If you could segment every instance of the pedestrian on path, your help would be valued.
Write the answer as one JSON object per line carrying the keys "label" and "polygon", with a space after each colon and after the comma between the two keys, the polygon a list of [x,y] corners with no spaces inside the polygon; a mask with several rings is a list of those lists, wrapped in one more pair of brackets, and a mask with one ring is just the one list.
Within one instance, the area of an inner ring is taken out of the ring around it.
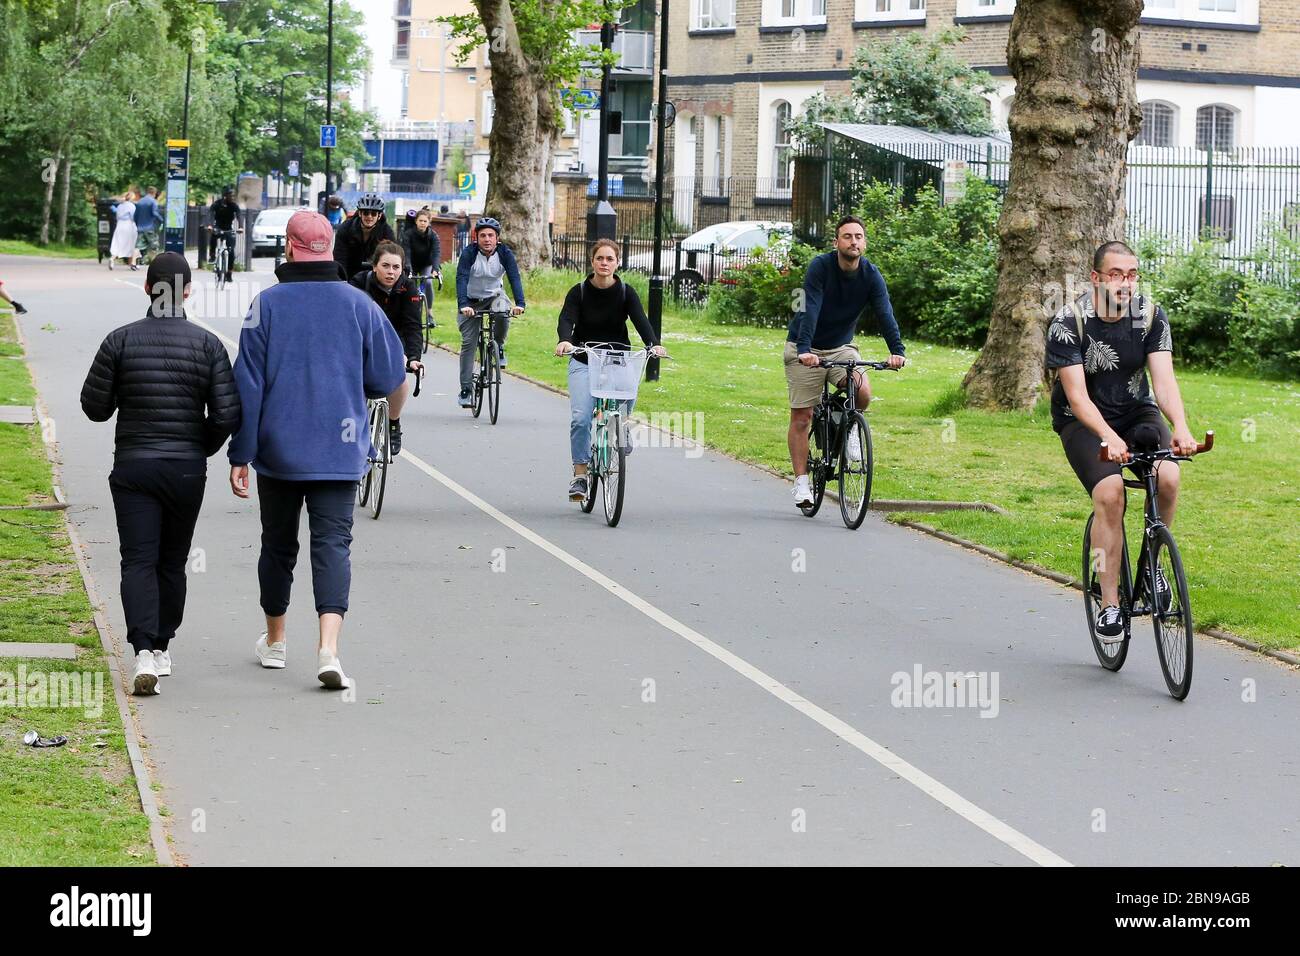
{"label": "pedestrian on path", "polygon": [[148,249],[152,252],[157,246],[157,230],[164,223],[164,218],[156,199],[158,191],[156,187],[150,185],[136,202],[134,221],[136,225],[138,236],[146,236],[148,240]]}
{"label": "pedestrian on path", "polygon": [[123,198],[113,209],[116,221],[110,246],[109,269],[114,268],[114,260],[120,258],[128,260],[132,271],[138,270],[137,262],[138,252],[136,247],[138,235],[135,219],[136,206],[134,202],[135,193],[128,189]]}
{"label": "pedestrian on path", "polygon": [[252,305],[242,331],[234,371],[244,409],[243,424],[229,448],[231,489],[240,498],[249,498],[249,465],[256,473],[262,529],[258,576],[266,629],[254,646],[259,661],[265,669],[286,667],[285,621],[299,545],[299,522],[304,503],[308,512],[313,589],[319,624],[317,679],[331,690],[351,686],[338,658],[338,642],[349,601],[351,535],[356,488],[371,454],[366,399],[387,396],[405,382],[405,359],[401,342],[385,314],[365,293],[349,284],[332,251],[335,234],[327,219],[319,213],[299,210],[286,225],[286,262],[275,270],[279,284],[262,291]]}
{"label": "pedestrian on path", "polygon": [[150,264],[144,285],[151,302],[145,318],[112,331],[102,342],[80,393],[83,411],[93,421],[107,421],[117,410],[114,463],[109,479],[117,521],[121,556],[121,598],[127,625],[127,639],[136,654],[131,689],[137,695],[159,694],[159,678],[172,675],[170,644],[182,622],[186,597],[186,565],[206,483],[206,459],[217,452],[240,423],[240,403],[226,350],[215,335],[187,321],[183,306],[191,291],[189,264],[177,253],[163,253]]}

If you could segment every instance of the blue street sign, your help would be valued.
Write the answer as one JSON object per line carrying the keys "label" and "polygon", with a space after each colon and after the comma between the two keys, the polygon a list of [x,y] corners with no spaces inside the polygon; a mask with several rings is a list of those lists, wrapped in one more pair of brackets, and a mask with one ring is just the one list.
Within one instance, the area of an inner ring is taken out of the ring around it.
{"label": "blue street sign", "polygon": [[336,148],[337,144],[337,125],[320,125],[320,148]]}
{"label": "blue street sign", "polygon": [[600,108],[600,95],[598,90],[567,88],[562,88],[560,92],[562,105],[567,109],[575,111],[586,110],[596,110]]}

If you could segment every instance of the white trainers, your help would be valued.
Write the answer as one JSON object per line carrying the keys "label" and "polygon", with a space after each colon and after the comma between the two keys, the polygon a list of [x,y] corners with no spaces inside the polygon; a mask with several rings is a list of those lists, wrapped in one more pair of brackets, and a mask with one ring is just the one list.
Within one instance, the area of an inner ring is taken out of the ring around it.
{"label": "white trainers", "polygon": [[796,477],[795,486],[792,493],[794,497],[796,505],[801,506],[814,504],[814,496],[811,488],[809,476],[805,475]]}
{"label": "white trainers", "polygon": [[160,651],[156,650],[152,652],[158,677],[169,677],[172,673],[172,663],[169,651]]}
{"label": "white trainers", "polygon": [[149,651],[140,651],[136,656],[135,665],[132,676],[132,691],[134,695],[141,696],[157,695],[160,691],[159,684],[159,677],[153,652]]}
{"label": "white trainers", "polygon": [[282,641],[271,644],[266,643],[268,635],[265,631],[259,638],[255,646],[255,652],[262,667],[272,669],[283,669],[286,665],[286,644]]}
{"label": "white trainers", "polygon": [[856,427],[850,429],[848,439],[846,443],[846,451],[848,460],[859,463],[862,459],[862,450],[859,431]]}
{"label": "white trainers", "polygon": [[318,679],[327,689],[344,689],[352,685],[348,677],[344,674],[338,657],[322,649],[318,654]]}

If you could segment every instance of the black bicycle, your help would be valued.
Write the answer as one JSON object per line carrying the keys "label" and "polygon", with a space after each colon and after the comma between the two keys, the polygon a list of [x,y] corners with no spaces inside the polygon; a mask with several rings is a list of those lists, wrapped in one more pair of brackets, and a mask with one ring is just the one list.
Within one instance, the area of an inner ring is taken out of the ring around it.
{"label": "black bicycle", "polygon": [[888,362],[838,361],[823,361],[819,364],[825,368],[838,367],[848,370],[845,389],[832,394],[829,378],[824,382],[822,398],[814,411],[808,457],[808,472],[814,497],[811,505],[801,504],[800,509],[805,516],[813,518],[819,511],[827,484],[838,479],[840,509],[845,526],[854,531],[861,526],[869,505],[873,473],[873,455],[870,430],[865,418],[856,406],[856,388],[852,387],[852,373],[855,368],[890,370]]}
{"label": "black bicycle", "polygon": [[501,317],[509,317],[509,311],[478,310],[474,314],[480,321],[478,345],[478,366],[473,381],[473,396],[472,413],[475,418],[479,417],[486,397],[491,424],[497,423],[499,409],[501,377],[500,358],[500,346],[493,337],[492,333],[496,320]]}
{"label": "black bicycle", "polygon": [[[1158,468],[1163,461],[1189,461],[1191,456],[1179,456],[1167,448],[1131,453],[1121,466],[1130,469],[1136,477],[1123,479],[1125,487],[1145,491],[1144,528],[1136,570],[1131,576],[1127,537],[1124,533],[1119,576],[1119,605],[1123,622],[1122,638],[1111,642],[1103,641],[1096,629],[1096,621],[1103,608],[1100,580],[1106,556],[1092,554],[1091,534],[1095,513],[1089,516],[1084,533],[1082,558],[1085,612],[1093,648],[1102,667],[1116,672],[1125,664],[1133,617],[1152,616],[1159,661],[1170,695],[1181,701],[1189,694],[1192,675],[1194,630],[1185,572],[1174,538],[1160,517],[1158,505]],[[1196,455],[1209,451],[1214,445],[1214,431],[1207,431],[1204,443],[1197,444]],[[1103,462],[1108,460],[1107,445],[1103,442],[1098,455]]]}
{"label": "black bicycle", "polygon": [[[362,507],[369,507],[373,519],[378,519],[383,508],[387,471],[392,462],[392,456],[389,435],[388,397],[367,400],[367,432],[374,454],[367,456],[367,469],[358,483],[356,493],[357,504]],[[416,376],[412,397],[419,397],[424,373],[422,369],[407,371]]]}
{"label": "black bicycle", "polygon": [[422,300],[421,309],[421,322],[423,333],[422,354],[427,354],[432,338],[432,332],[436,326],[433,316],[432,306],[433,296],[433,281],[436,277],[437,291],[441,292],[443,287],[441,274],[419,275],[411,274],[410,278],[417,283],[417,288]]}

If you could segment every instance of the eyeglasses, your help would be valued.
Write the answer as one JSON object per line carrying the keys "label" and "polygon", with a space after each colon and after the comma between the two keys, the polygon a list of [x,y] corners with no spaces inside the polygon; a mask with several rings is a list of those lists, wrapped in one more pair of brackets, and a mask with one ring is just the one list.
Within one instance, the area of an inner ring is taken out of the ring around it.
{"label": "eyeglasses", "polygon": [[1126,273],[1118,270],[1112,270],[1102,274],[1107,281],[1112,282],[1118,282],[1126,279],[1132,282],[1137,282],[1140,276],[1138,270],[1133,270]]}

